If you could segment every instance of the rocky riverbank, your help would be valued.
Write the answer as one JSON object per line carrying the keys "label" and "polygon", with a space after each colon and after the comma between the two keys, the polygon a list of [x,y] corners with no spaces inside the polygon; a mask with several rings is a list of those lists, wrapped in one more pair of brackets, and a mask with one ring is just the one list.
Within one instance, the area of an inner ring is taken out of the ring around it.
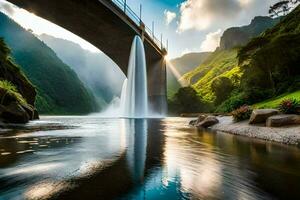
{"label": "rocky riverbank", "polygon": [[[285,114],[275,109],[257,109],[253,110],[245,109],[241,109],[232,113],[233,116],[215,116],[211,114],[205,114],[199,115],[197,119],[190,121],[190,125],[194,126],[198,128],[208,128],[215,131],[220,131],[237,135],[240,135],[255,138],[271,141],[287,144],[296,145],[300,146],[300,116],[298,113],[294,114]],[[250,119],[248,120],[241,120],[243,119]]]}
{"label": "rocky riverbank", "polygon": [[215,131],[219,131],[232,134],[237,135],[245,136],[255,138],[271,141],[276,142],[292,145],[296,145],[300,146],[300,125],[287,126],[275,128],[271,127],[265,127],[265,124],[260,124],[250,125],[247,121],[239,122],[235,122],[231,116],[223,116],[215,118],[220,122],[216,124],[209,127],[209,129]]}

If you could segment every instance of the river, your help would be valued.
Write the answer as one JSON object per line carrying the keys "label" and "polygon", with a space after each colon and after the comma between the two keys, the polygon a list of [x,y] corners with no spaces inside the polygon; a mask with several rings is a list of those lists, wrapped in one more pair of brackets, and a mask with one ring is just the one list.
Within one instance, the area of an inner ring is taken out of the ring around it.
{"label": "river", "polygon": [[153,119],[149,120],[107,119],[95,116],[85,117],[57,117],[43,117],[40,121],[32,122],[25,126],[18,126],[1,130],[0,135],[0,200],[15,199],[141,199],[157,200],[164,199],[170,200],[177,199],[295,199],[300,197],[300,151],[298,147],[284,145],[222,133],[197,130],[187,125],[189,119],[179,118]]}

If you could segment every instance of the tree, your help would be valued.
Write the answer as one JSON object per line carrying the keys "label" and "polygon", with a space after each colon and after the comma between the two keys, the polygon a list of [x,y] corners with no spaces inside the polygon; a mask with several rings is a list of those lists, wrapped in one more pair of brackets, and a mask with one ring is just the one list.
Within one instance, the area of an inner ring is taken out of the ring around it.
{"label": "tree", "polygon": [[174,114],[187,113],[191,113],[206,112],[210,109],[209,104],[205,102],[198,96],[196,91],[191,87],[183,87],[178,90],[174,97],[174,100],[169,102],[169,108],[170,112]]}
{"label": "tree", "polygon": [[4,41],[4,39],[2,38],[0,38],[0,58],[3,59],[7,59],[7,58],[11,52],[9,48]]}
{"label": "tree", "polygon": [[218,105],[220,104],[227,99],[230,95],[234,88],[234,87],[231,80],[229,78],[225,77],[221,77],[217,78],[213,81],[211,86],[213,91],[214,92],[216,97],[215,102],[216,105]]}
{"label": "tree", "polygon": [[270,5],[269,13],[270,17],[278,17],[287,15],[292,9],[297,4],[300,2],[300,0],[282,0],[278,2],[271,6]]}

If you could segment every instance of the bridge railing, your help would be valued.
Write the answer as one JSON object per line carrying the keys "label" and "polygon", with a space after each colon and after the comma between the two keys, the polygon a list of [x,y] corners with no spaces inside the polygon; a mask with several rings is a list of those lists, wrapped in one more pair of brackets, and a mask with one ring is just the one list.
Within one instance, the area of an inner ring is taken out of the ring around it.
{"label": "bridge railing", "polygon": [[137,14],[127,5],[126,0],[111,0],[112,2],[122,10],[127,17],[129,17],[138,27],[144,26],[145,31],[146,33],[161,50],[167,50],[167,48],[163,45],[162,36],[162,34],[160,39],[157,38],[154,32],[154,24],[152,24],[152,29],[151,29],[144,23],[143,22],[141,18],[141,13],[142,11],[140,6],[140,15]]}

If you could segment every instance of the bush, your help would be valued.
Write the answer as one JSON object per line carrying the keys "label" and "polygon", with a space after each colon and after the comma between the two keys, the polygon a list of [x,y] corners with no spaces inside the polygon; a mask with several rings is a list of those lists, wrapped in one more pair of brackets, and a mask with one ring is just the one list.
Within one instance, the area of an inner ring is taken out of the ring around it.
{"label": "bush", "polygon": [[253,110],[252,109],[250,106],[246,105],[243,106],[232,112],[233,117],[236,122],[237,122],[249,119],[251,115]]}
{"label": "bush", "polygon": [[230,98],[225,101],[217,108],[216,112],[227,113],[229,113],[246,104],[248,104],[248,102],[243,93],[233,92]]}
{"label": "bush", "polygon": [[214,93],[216,97],[215,101],[215,105],[219,105],[227,99],[230,95],[234,88],[232,81],[229,78],[225,77],[218,77],[212,82],[211,86],[212,90]]}
{"label": "bush", "polygon": [[287,114],[295,114],[297,113],[297,109],[300,105],[300,102],[298,100],[294,99],[286,99],[284,100],[280,103],[278,108],[282,113]]}

